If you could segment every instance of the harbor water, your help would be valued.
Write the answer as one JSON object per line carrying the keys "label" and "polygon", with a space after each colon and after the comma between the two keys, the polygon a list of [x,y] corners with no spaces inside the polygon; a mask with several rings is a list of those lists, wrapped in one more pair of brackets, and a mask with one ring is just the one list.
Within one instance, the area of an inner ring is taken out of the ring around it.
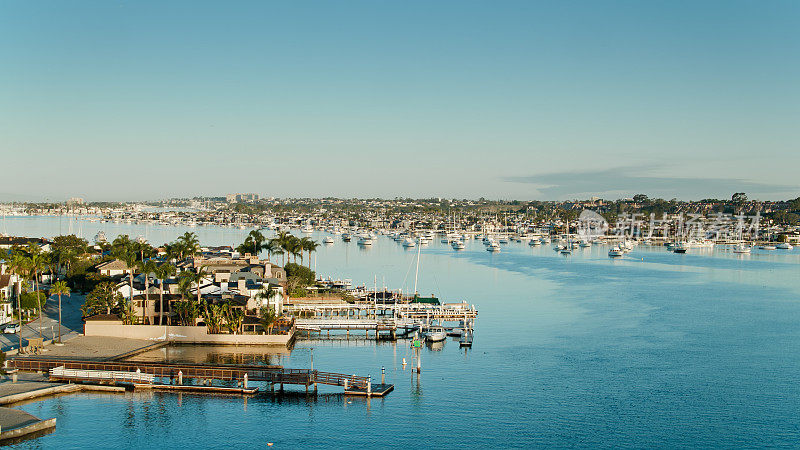
{"label": "harbor water", "polygon": [[[796,446],[800,439],[800,253],[797,249],[736,254],[723,248],[690,250],[684,255],[670,253],[661,247],[640,246],[620,259],[609,259],[607,246],[584,247],[565,257],[546,245],[533,248],[521,243],[504,244],[500,253],[488,253],[479,241],[469,241],[462,252],[436,241],[420,249],[419,294],[433,294],[447,302],[465,301],[478,307],[473,348],[465,351],[449,338],[442,346],[423,348],[421,376],[412,373],[409,341],[375,343],[354,335],[349,339],[300,339],[290,352],[251,347],[167,348],[144,354],[139,358],[202,361],[260,361],[295,368],[313,368],[380,378],[381,366],[396,389],[385,398],[345,398],[338,389],[321,387],[318,396],[307,397],[304,391],[279,396],[261,395],[250,398],[167,393],[79,394],[39,400],[18,407],[41,418],[58,418],[55,433],[16,445],[21,448],[105,448],[264,447],[271,443],[277,448],[409,447],[713,447]],[[310,263],[320,275],[354,280],[352,284],[413,290],[417,253],[383,236],[367,249],[336,237],[333,244],[320,246]],[[109,240],[119,233],[146,237],[153,245],[169,241],[186,231],[196,232],[204,245],[239,244],[249,230],[213,227],[194,228],[103,223],[53,217],[7,217],[1,225],[9,235],[50,236],[71,231],[89,239],[102,229]],[[318,242],[327,234],[316,231],[313,236]]]}

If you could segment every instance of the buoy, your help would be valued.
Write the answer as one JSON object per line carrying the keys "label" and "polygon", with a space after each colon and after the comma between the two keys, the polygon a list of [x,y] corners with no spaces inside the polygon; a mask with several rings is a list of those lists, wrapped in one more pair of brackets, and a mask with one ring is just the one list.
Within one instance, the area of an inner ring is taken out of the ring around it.
{"label": "buoy", "polygon": [[273,443],[272,442],[268,442],[267,445],[269,447],[273,446]]}
{"label": "buoy", "polygon": [[407,365],[407,363],[406,358],[403,358],[402,360],[402,364],[403,366]]}

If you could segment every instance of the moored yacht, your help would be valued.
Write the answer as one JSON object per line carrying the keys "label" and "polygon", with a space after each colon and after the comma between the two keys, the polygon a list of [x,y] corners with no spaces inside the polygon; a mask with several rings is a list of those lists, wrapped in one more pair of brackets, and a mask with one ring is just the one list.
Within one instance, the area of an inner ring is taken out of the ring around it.
{"label": "moored yacht", "polygon": [[733,247],[733,251],[734,253],[743,254],[747,254],[751,253],[751,247],[745,244],[741,243],[739,244],[738,244]]}

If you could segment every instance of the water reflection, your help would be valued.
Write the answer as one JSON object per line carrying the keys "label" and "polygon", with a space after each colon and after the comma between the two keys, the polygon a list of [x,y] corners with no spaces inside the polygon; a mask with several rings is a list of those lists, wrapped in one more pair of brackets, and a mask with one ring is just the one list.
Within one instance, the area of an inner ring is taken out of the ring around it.
{"label": "water reflection", "polygon": [[163,347],[132,356],[128,361],[181,363],[212,364],[275,365],[283,365],[284,357],[290,354],[291,350],[283,347],[275,346],[216,346],[194,345],[179,345],[175,344]]}

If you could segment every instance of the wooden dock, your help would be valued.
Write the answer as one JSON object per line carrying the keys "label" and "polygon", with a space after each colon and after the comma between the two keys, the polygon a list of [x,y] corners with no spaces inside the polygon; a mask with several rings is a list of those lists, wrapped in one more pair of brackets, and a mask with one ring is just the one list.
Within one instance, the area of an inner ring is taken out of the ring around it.
{"label": "wooden dock", "polygon": [[235,382],[239,388],[248,389],[248,382],[266,382],[272,392],[277,384],[282,392],[284,385],[302,385],[308,393],[311,388],[315,392],[318,384],[333,386],[341,386],[346,390],[360,390],[371,391],[372,381],[370,377],[306,369],[289,369],[278,366],[254,365],[223,365],[114,361],[89,361],[53,359],[38,357],[17,357],[9,359],[9,366],[22,371],[49,372],[54,379],[102,384],[143,384],[179,386],[183,384],[183,378],[200,380],[210,385],[214,380]]}
{"label": "wooden dock", "polygon": [[412,304],[383,304],[372,302],[361,302],[353,303],[341,302],[339,303],[301,303],[288,305],[286,310],[296,313],[300,316],[295,323],[296,329],[310,333],[318,333],[336,331],[345,331],[349,337],[351,331],[363,330],[368,338],[372,331],[375,339],[381,339],[380,332],[388,333],[389,339],[396,339],[398,334],[427,327],[433,323],[460,322],[470,329],[478,315],[476,307],[463,303],[456,303],[437,305],[420,303]]}
{"label": "wooden dock", "polygon": [[378,397],[382,397],[386,395],[394,389],[394,384],[375,384],[371,386],[371,392],[368,392],[367,389],[361,388],[349,388],[343,392],[347,395],[370,396]]}

